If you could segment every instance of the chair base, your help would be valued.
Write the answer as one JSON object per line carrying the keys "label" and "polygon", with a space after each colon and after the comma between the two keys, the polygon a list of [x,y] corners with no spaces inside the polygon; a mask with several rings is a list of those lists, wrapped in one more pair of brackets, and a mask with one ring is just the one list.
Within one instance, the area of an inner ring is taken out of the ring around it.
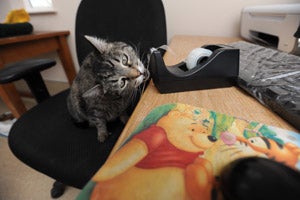
{"label": "chair base", "polygon": [[51,190],[51,197],[55,199],[58,198],[63,195],[66,187],[66,185],[60,182],[56,181],[55,181]]}

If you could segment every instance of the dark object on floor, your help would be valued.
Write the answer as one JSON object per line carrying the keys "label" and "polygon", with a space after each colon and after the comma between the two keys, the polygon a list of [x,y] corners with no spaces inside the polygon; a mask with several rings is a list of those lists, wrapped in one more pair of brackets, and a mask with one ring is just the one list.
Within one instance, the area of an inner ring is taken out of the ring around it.
{"label": "dark object on floor", "polygon": [[224,168],[225,169],[221,172],[220,181],[220,186],[225,200],[252,200],[281,199],[292,200],[296,199],[300,199],[300,175],[299,171],[297,171],[285,165],[269,159],[254,157],[246,158],[239,159],[234,161]]}
{"label": "dark object on floor", "polygon": [[58,198],[64,193],[66,186],[65,184],[64,186],[64,184],[57,181],[55,181],[51,190],[51,197],[54,198]]}
{"label": "dark object on floor", "polygon": [[300,57],[276,50],[245,42],[238,42],[230,44],[232,46],[240,49],[240,72],[238,81],[238,85],[262,103],[280,116],[300,131]]}
{"label": "dark object on floor", "polygon": [[[106,160],[124,127],[121,121],[117,120],[108,124],[108,130],[112,133],[102,145],[97,139],[97,132],[95,128],[80,128],[73,123],[67,109],[66,100],[69,90],[67,90],[45,100],[30,110],[19,118],[12,128],[9,134],[9,145],[15,156],[28,165],[40,172],[45,174],[61,183],[78,188],[82,188],[91,178]],[[76,22],[76,45],[78,60],[80,64],[89,52],[93,51],[93,48],[83,35],[88,35],[106,39],[109,41],[122,41],[136,46],[140,51],[141,55],[146,56],[151,47],[155,47],[166,44],[166,28],[164,8],[161,0],[91,0],[82,0],[77,11]]]}
{"label": "dark object on floor", "polygon": [[22,35],[27,34],[29,34],[33,32],[33,28],[32,24],[31,24],[27,22],[25,22],[23,23],[4,24],[0,24],[0,38],[14,36]]}
{"label": "dark object on floor", "polygon": [[191,69],[188,69],[186,62],[182,62],[174,66],[170,66],[166,67],[161,55],[160,51],[154,51],[151,55],[149,69],[154,83],[160,93],[166,93],[188,91],[194,90],[216,88],[229,87],[236,84],[237,79],[239,72],[239,50],[228,46],[222,45],[207,45],[202,48],[210,50],[213,53],[205,59],[198,61],[195,67]]}
{"label": "dark object on floor", "polygon": [[12,113],[10,112],[4,112],[6,113],[2,113],[0,116],[0,122],[3,121],[10,120],[14,119],[14,117]]}

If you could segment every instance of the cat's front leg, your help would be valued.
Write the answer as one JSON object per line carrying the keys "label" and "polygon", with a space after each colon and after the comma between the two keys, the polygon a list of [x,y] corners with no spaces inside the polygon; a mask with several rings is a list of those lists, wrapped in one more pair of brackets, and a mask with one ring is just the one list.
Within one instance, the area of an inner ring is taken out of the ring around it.
{"label": "cat's front leg", "polygon": [[126,124],[129,119],[129,117],[127,113],[125,112],[121,114],[119,118],[120,118],[121,121],[125,126]]}
{"label": "cat's front leg", "polygon": [[98,133],[98,139],[101,143],[105,142],[106,139],[109,135],[110,134],[107,130],[107,129],[102,126],[101,127],[97,127]]}
{"label": "cat's front leg", "polygon": [[92,125],[93,125],[97,128],[98,140],[102,143],[104,142],[109,135],[109,133],[107,129],[106,122],[107,124],[106,120],[99,118],[92,118],[94,119],[90,120]]}

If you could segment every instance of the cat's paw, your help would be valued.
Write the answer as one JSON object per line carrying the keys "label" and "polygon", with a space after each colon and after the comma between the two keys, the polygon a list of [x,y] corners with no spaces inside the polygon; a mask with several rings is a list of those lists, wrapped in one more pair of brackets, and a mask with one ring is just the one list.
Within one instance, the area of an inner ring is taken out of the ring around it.
{"label": "cat's paw", "polygon": [[105,142],[106,138],[111,134],[106,132],[100,132],[102,133],[98,133],[98,139],[101,143]]}
{"label": "cat's paw", "polygon": [[124,114],[123,114],[119,117],[122,123],[125,125],[129,119],[129,117],[126,113]]}

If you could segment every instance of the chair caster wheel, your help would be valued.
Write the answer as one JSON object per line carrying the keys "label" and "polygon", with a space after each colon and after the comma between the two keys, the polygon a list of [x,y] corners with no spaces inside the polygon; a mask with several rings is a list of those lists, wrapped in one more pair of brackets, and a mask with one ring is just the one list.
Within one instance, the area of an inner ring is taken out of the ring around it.
{"label": "chair caster wheel", "polygon": [[51,197],[55,199],[56,198],[58,198],[63,195],[66,187],[67,186],[62,183],[57,181],[55,181],[51,190]]}

